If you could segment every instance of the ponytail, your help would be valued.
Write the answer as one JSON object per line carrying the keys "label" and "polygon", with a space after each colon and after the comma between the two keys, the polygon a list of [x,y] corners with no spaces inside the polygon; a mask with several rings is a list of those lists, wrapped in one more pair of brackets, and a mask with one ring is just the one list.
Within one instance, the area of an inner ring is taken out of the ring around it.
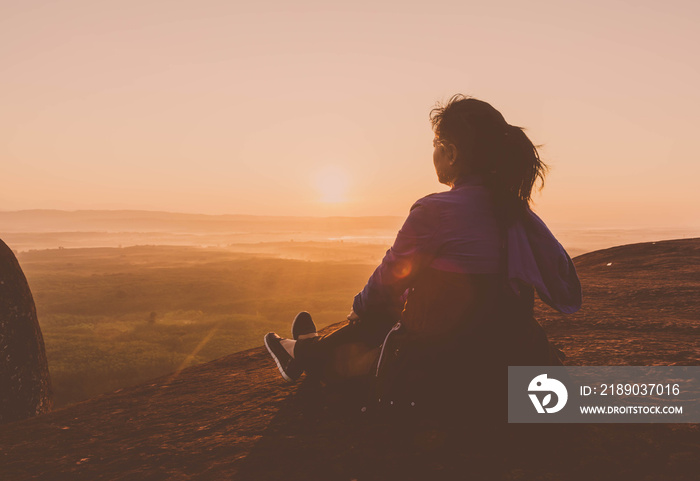
{"label": "ponytail", "polygon": [[[503,204],[505,217],[509,218],[525,210],[530,204],[532,197],[532,190],[539,179],[539,189],[543,189],[546,172],[548,168],[540,158],[536,147],[530,140],[521,127],[507,124],[504,131],[502,148],[492,146],[492,152],[497,155],[491,155],[490,170],[487,176],[487,182],[490,186],[498,204]],[[497,154],[500,149],[500,155]]]}

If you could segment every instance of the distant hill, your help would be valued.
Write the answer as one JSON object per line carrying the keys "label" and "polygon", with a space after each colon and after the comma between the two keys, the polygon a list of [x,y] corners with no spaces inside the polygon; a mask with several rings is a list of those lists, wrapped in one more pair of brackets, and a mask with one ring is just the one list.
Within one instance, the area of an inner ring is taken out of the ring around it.
{"label": "distant hill", "polygon": [[[333,395],[311,383],[284,384],[263,347],[258,347],[26,421],[6,425],[0,433],[0,478],[10,480],[43,479],[95,480],[102,479],[242,479],[248,480],[409,479],[502,479],[506,480],[579,479],[695,480],[700,468],[700,441],[697,424],[601,425],[513,425],[503,432],[476,425],[452,438],[442,427],[423,423],[413,426],[365,416],[358,410],[345,410]],[[539,305],[539,317],[552,337],[569,355],[569,365],[623,364],[699,365],[700,238],[615,247],[575,258],[584,289],[584,309],[573,316],[559,316]]]}
{"label": "distant hill", "polygon": [[[403,216],[321,217],[186,214],[180,213],[133,210],[88,210],[68,211],[44,210],[0,211],[0,237],[16,252],[60,248],[105,247],[121,247],[140,245],[166,245],[212,247],[228,247],[246,252],[262,243],[275,244],[274,250],[293,251],[293,246],[281,246],[282,243],[309,242],[351,242],[387,246],[391,244],[404,220]],[[567,224],[549,226],[572,256],[616,245],[659,240],[688,238],[700,235],[700,227],[656,228],[600,228],[593,226]],[[271,246],[262,246],[262,250],[269,250]]]}
{"label": "distant hill", "polygon": [[71,211],[49,210],[26,210],[22,211],[0,211],[0,219],[1,233],[12,232],[64,232],[79,231],[122,232],[217,233],[250,232],[310,230],[328,232],[336,232],[393,228],[401,223],[404,218],[393,216],[340,217],[314,217],[192,214],[134,210],[85,210]]}
{"label": "distant hill", "polygon": [[45,249],[93,247],[115,247],[141,245],[160,245],[229,247],[245,250],[258,243],[331,242],[347,241],[368,244],[390,245],[404,218],[387,216],[349,217],[308,217],[229,215],[210,215],[141,211],[79,211],[31,210],[12,212],[0,212],[0,236],[15,252]]}

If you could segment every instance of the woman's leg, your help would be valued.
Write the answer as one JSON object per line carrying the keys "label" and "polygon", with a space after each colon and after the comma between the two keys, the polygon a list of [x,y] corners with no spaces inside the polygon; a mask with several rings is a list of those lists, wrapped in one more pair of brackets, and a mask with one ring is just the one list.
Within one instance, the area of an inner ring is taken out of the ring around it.
{"label": "woman's leg", "polygon": [[297,340],[294,350],[294,358],[309,375],[315,376],[326,382],[331,382],[369,375],[375,367],[382,343],[395,321],[373,319],[363,321],[356,324],[344,326],[329,334],[319,337]]}

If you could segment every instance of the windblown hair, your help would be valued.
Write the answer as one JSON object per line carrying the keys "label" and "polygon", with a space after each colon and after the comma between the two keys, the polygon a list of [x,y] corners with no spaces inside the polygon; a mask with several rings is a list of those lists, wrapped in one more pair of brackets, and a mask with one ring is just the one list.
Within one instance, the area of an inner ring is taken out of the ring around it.
{"label": "windblown hair", "polygon": [[508,124],[501,113],[489,104],[483,101],[457,94],[444,105],[439,105],[430,112],[430,119],[436,136],[444,142],[454,144],[457,149],[457,160],[465,172],[482,175],[494,197],[498,209],[507,219],[511,219],[526,209],[531,202],[532,190],[536,181],[540,180],[540,190],[544,185],[544,179],[549,167],[540,159],[537,149],[524,132],[522,128]]}

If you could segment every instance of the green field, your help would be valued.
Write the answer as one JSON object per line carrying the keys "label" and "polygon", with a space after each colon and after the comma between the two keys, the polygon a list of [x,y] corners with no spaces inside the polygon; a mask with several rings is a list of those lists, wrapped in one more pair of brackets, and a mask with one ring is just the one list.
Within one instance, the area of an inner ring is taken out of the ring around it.
{"label": "green field", "polygon": [[320,327],[343,319],[350,310],[353,296],[361,289],[374,268],[373,264],[318,262],[272,258],[256,254],[237,253],[224,250],[177,247],[140,246],[125,248],[63,249],[25,252],[18,256],[33,293],[44,338],[57,408],[175,371],[181,368],[262,344],[262,336],[272,330],[286,335],[293,318],[300,309],[310,311]]}

